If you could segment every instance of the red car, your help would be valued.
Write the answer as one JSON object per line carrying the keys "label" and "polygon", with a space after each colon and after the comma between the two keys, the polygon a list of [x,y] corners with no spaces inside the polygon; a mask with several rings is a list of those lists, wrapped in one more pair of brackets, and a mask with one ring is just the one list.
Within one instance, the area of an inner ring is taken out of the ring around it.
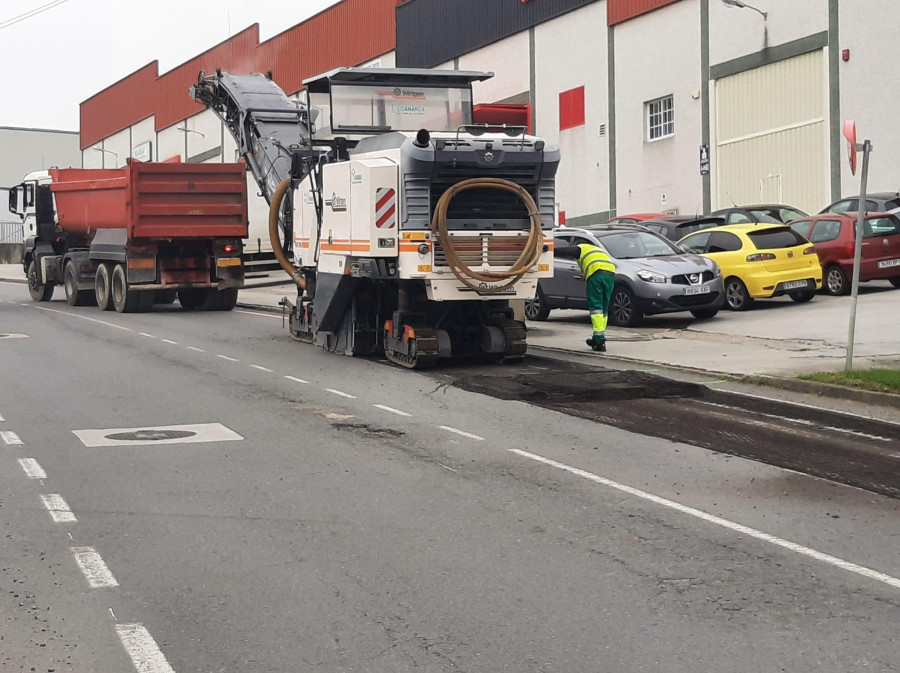
{"label": "red car", "polygon": [[[796,220],[790,223],[791,227],[814,244],[823,269],[823,289],[831,295],[844,295],[850,292],[853,267],[855,239],[854,232],[857,221],[857,213],[829,213]],[[895,215],[887,213],[867,213],[864,222],[860,281],[886,279],[896,288],[900,288],[900,219]]]}

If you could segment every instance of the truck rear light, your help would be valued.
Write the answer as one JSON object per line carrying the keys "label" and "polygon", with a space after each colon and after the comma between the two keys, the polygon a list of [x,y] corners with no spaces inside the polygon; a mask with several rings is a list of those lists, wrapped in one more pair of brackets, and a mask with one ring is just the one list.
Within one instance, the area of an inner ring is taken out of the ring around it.
{"label": "truck rear light", "polygon": [[230,244],[226,244],[223,249],[225,253],[230,253],[234,250],[234,246]]}
{"label": "truck rear light", "polygon": [[816,254],[816,250],[814,245],[804,249],[803,254],[806,255]]}
{"label": "truck rear light", "polygon": [[746,257],[746,262],[754,262],[774,260],[776,259],[776,255],[772,253],[754,253]]}

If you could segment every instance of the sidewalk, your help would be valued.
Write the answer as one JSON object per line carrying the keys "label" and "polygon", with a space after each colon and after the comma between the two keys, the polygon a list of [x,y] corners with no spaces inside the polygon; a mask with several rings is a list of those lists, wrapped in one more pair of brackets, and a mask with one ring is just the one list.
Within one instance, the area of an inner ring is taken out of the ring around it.
{"label": "sidewalk", "polygon": [[[686,314],[648,318],[643,328],[609,328],[608,356],[666,367],[674,367],[732,376],[766,375],[791,377],[801,373],[843,369],[850,297],[817,296],[811,303],[796,304],[787,298],[758,302],[755,309],[742,313],[723,311],[709,321],[694,321]],[[887,283],[871,283],[860,292],[854,365],[860,368],[876,366],[900,366],[900,290],[894,292]],[[528,341],[531,346],[599,358],[606,356],[591,353],[584,342],[591,330],[587,311],[554,311],[547,322],[528,322]],[[268,287],[246,287],[239,292],[239,307],[280,311],[279,301],[285,296],[295,302],[296,290],[291,282]],[[0,280],[24,282],[22,267],[17,265],[0,265]],[[24,286],[21,293],[27,298]]]}

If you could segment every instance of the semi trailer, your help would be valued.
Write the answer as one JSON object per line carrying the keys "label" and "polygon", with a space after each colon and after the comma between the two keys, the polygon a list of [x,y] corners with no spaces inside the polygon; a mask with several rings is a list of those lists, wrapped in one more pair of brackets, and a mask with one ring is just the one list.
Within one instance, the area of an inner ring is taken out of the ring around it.
{"label": "semi trailer", "polygon": [[330,351],[353,355],[384,354],[390,361],[408,368],[432,367],[441,359],[480,355],[496,361],[520,360],[526,352],[525,324],[515,318],[509,301],[533,298],[539,278],[552,276],[552,231],[555,213],[555,177],[559,160],[559,148],[528,134],[526,128],[473,124],[472,83],[488,79],[493,73],[416,69],[340,68],[305,81],[302,98],[289,98],[268,74],[201,73],[189,94],[217,114],[236,139],[239,152],[270,205],[269,228],[273,249],[282,267],[296,285],[297,297],[284,299],[292,337]]}
{"label": "semi trailer", "polygon": [[177,297],[184,309],[229,310],[234,307],[243,282],[242,239],[247,236],[247,192],[244,163],[223,164],[145,163],[129,159],[125,167],[114,169],[55,168],[27,175],[22,183],[10,189],[9,209],[23,220],[25,233],[24,264],[29,291],[34,301],[50,301],[56,286],[63,285],[69,305],[97,304],[101,309],[122,312],[146,312],[156,303],[173,303]]}

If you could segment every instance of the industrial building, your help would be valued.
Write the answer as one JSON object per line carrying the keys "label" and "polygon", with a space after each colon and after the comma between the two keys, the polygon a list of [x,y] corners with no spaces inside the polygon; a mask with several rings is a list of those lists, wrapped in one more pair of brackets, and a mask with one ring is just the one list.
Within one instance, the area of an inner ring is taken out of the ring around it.
{"label": "industrial building", "polygon": [[[779,202],[815,212],[843,194],[857,193],[858,179],[851,176],[840,130],[843,119],[856,119],[861,134],[875,143],[869,189],[882,191],[900,189],[900,165],[890,159],[900,151],[900,132],[893,120],[893,92],[900,77],[893,66],[893,46],[900,37],[900,16],[891,0],[757,0],[742,8],[721,0],[453,0],[345,0],[261,44],[256,24],[162,75],[154,61],[81,104],[81,148],[84,167],[121,166],[128,157],[158,161],[233,161],[236,146],[217,119],[188,98],[187,90],[201,71],[271,72],[284,91],[299,92],[303,79],[339,66],[426,67],[494,71],[495,78],[475,85],[476,118],[526,124],[534,134],[559,143],[563,157],[556,191],[561,220],[571,225],[597,221],[628,212],[702,213],[734,203]],[[260,197],[251,209],[251,222],[262,221],[265,205]]]}

